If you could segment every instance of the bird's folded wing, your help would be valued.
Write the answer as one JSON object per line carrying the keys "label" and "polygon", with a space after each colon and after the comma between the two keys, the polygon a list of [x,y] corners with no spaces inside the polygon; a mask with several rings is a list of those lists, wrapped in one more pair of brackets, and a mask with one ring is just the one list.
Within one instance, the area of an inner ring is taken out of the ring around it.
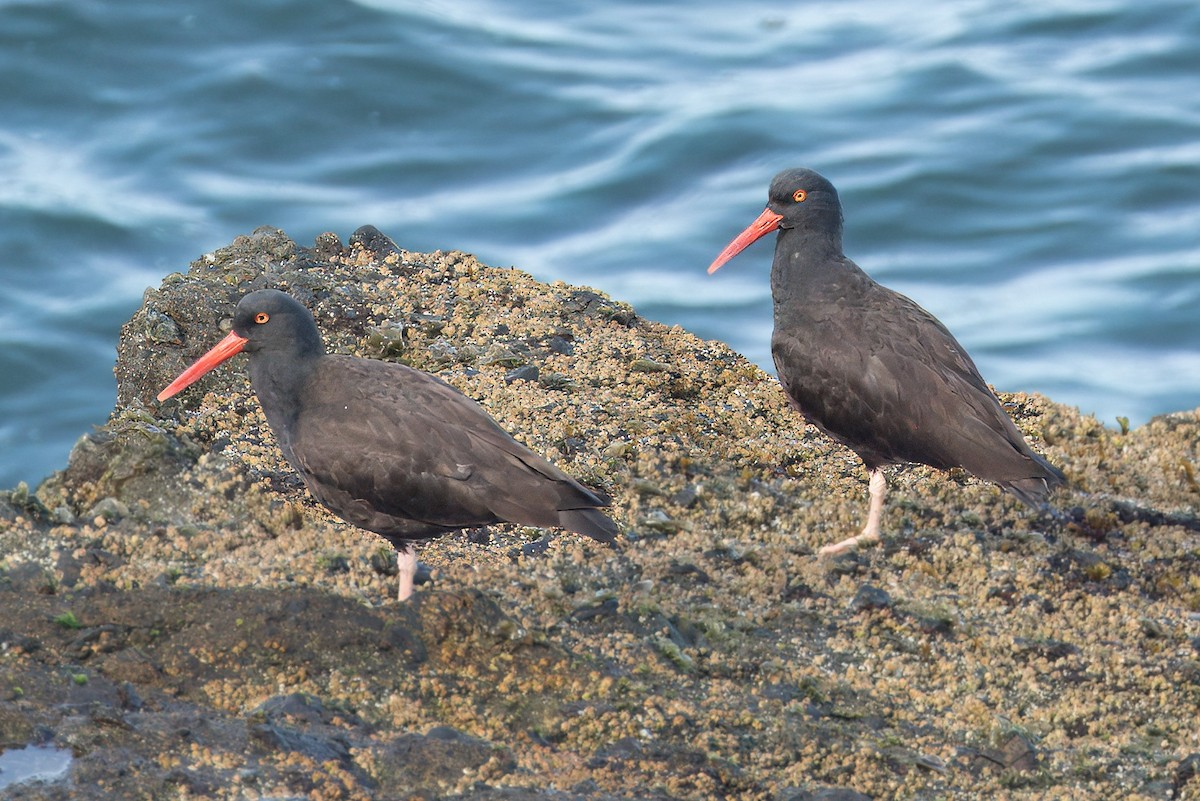
{"label": "bird's folded wing", "polygon": [[869,314],[825,314],[806,337],[777,331],[772,346],[781,380],[801,411],[836,438],[855,449],[869,461],[916,461],[940,467],[962,466],[963,439],[980,449],[1020,436],[964,349],[941,323],[909,298],[882,287],[875,290],[892,296],[869,305]]}
{"label": "bird's folded wing", "polygon": [[[378,510],[447,526],[477,524],[499,518],[540,525],[557,525],[553,509],[595,505],[601,501],[560,470],[513,439],[478,404],[438,378],[403,365],[365,360],[340,360],[337,381],[350,381],[359,391],[342,395],[341,407],[306,410],[297,422],[292,445],[297,465],[309,483],[323,483],[350,491]],[[546,513],[527,520],[512,516],[512,505],[545,506]],[[581,492],[591,497],[570,499]]]}

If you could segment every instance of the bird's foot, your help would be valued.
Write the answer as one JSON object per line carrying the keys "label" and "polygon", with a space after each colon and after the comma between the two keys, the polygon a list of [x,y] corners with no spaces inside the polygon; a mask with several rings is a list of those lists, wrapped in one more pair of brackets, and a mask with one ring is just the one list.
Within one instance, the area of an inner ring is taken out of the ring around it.
{"label": "bird's foot", "polygon": [[818,551],[822,555],[837,555],[855,549],[861,545],[869,545],[879,542],[881,538],[881,522],[887,484],[885,475],[882,469],[876,468],[871,471],[869,483],[870,504],[866,524],[860,534],[823,547]]}
{"label": "bird's foot", "polygon": [[861,545],[870,545],[879,542],[881,538],[879,532],[864,531],[860,534],[843,540],[839,542],[824,546],[819,550],[819,554],[824,555],[835,555],[854,550]]}

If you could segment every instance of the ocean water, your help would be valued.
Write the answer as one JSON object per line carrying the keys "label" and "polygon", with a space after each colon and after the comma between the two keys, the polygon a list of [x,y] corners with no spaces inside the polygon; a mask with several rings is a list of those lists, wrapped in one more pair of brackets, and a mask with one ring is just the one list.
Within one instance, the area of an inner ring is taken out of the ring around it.
{"label": "ocean water", "polygon": [[118,328],[161,277],[262,224],[280,226],[303,245],[325,230],[343,237],[371,222],[409,250],[458,249],[550,279],[589,284],[633,303],[643,315],[726,342],[769,368],[771,240],[752,247],[712,278],[704,273],[711,258],[763,208],[770,176],[790,165],[815,167],[837,184],[845,206],[847,253],[879,280],[910,295],[948,324],[998,389],[1039,391],[1114,422],[1200,406],[1200,6],[1192,0],[962,0],[910,6],[879,0],[828,3],[612,2],[591,7],[536,0],[509,3],[379,0],[129,3],[0,0],[0,486],[36,481],[63,464],[74,440],[107,417],[116,393],[111,371]]}

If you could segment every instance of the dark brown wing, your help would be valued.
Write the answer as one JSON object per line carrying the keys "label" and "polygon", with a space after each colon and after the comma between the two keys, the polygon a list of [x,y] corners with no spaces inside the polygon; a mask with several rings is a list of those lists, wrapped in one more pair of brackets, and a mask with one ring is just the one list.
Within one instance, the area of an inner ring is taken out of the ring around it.
{"label": "dark brown wing", "polygon": [[295,465],[318,500],[349,521],[373,531],[405,537],[434,536],[447,530],[502,521],[549,527],[564,526],[560,512],[606,505],[605,501],[511,438],[474,402],[438,378],[403,365],[331,355],[323,359],[310,381],[314,387],[306,396],[323,398],[323,406],[304,408],[293,429],[291,446]]}
{"label": "dark brown wing", "polygon": [[854,280],[843,283],[837,297],[811,298],[781,326],[777,322],[772,351],[782,383],[798,408],[815,424],[859,454],[870,468],[894,462],[918,462],[941,468],[960,466],[982,478],[1000,483],[1024,498],[1024,493],[1038,494],[1036,486],[1010,483],[1051,478],[1056,484],[1062,475],[1032,452],[979,373],[967,353],[939,321],[907,297],[874,283],[851,264]]}

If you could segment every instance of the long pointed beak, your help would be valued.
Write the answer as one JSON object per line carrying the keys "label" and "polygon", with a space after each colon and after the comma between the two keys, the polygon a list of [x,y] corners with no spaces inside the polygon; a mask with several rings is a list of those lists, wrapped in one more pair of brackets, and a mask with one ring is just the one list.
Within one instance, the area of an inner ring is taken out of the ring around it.
{"label": "long pointed beak", "polygon": [[748,246],[763,236],[778,229],[783,216],[767,208],[760,214],[758,218],[732,241],[726,247],[716,258],[708,268],[707,272],[711,275],[723,265]]}
{"label": "long pointed beak", "polygon": [[232,330],[226,337],[202,356],[191,366],[178,376],[171,384],[158,394],[157,400],[161,402],[171,397],[190,385],[217,366],[243,350],[248,340]]}

